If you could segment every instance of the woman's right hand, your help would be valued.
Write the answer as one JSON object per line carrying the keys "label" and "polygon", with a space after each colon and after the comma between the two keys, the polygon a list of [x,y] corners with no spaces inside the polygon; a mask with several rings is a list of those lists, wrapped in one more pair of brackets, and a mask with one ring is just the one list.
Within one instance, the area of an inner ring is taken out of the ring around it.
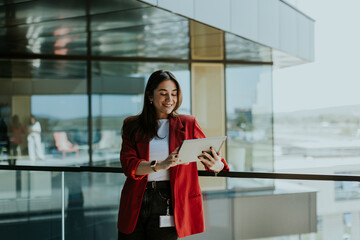
{"label": "woman's right hand", "polygon": [[159,161],[157,165],[156,166],[156,170],[166,170],[179,164],[178,153],[178,151],[179,147],[178,147],[171,153],[169,155],[165,160]]}

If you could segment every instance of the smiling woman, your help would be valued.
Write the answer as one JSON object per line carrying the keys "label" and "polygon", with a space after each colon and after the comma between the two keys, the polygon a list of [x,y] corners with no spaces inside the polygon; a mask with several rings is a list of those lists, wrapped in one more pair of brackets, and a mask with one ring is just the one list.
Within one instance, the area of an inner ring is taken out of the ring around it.
{"label": "smiling woman", "polygon": [[[118,222],[119,239],[164,239],[169,240],[194,234],[204,232],[204,222],[201,191],[198,178],[197,163],[195,162],[184,164],[178,158],[178,148],[183,140],[188,139],[204,138],[205,136],[195,118],[188,115],[179,115],[177,111],[182,101],[182,94],[180,86],[174,75],[168,71],[158,70],[151,75],[145,89],[143,111],[138,115],[126,118],[123,125],[122,144],[120,158],[123,169],[127,178],[121,194]],[[200,159],[206,169],[216,172],[223,171],[229,171],[229,167],[220,154],[212,150],[212,154],[207,158]]]}

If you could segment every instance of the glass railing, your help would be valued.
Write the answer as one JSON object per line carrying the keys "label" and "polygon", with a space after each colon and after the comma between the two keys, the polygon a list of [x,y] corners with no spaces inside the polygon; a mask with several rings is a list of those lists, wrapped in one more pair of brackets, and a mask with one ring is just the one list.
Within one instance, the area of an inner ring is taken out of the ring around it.
{"label": "glass railing", "polygon": [[116,226],[119,200],[122,187],[126,177],[120,173],[99,173],[77,172],[21,171],[0,171],[0,225],[1,239],[97,239],[96,236],[101,236],[101,239],[117,239],[117,233]]}
{"label": "glass railing", "polygon": [[[271,179],[274,183],[274,188],[253,191],[236,189],[210,190],[203,191],[204,211],[206,229],[204,233],[191,236],[182,239],[203,239],[210,240],[227,239],[231,240],[244,239],[291,240],[319,240],[360,239],[360,176],[348,175],[314,175],[238,172],[220,173],[217,178],[238,179]],[[71,168],[61,169],[41,167],[30,169],[20,169],[26,166],[2,166],[0,170],[0,227],[1,239],[110,239],[117,239],[117,218],[119,202],[121,191],[126,178],[120,168]],[[199,171],[200,179],[214,178],[213,174],[205,171]]]}

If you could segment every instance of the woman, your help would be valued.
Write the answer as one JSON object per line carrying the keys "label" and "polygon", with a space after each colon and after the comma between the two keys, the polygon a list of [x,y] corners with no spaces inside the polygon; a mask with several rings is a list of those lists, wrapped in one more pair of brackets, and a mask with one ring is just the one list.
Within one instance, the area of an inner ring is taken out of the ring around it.
{"label": "woman", "polygon": [[[196,163],[183,164],[177,157],[177,150],[183,140],[206,137],[194,117],[186,115],[178,115],[177,111],[182,101],[182,94],[179,84],[173,74],[167,71],[159,70],[151,75],[146,86],[144,97],[144,106],[140,115],[130,117],[125,119],[123,127],[123,140],[120,158],[124,172],[127,177],[121,196],[118,220],[119,239],[163,239],[170,240],[198,233],[204,232],[204,223],[201,191],[198,178]],[[229,171],[228,164],[211,148],[212,154],[202,153],[207,157],[199,157],[200,161],[204,164],[207,170],[218,172],[222,170]]]}
{"label": "woman", "polygon": [[26,134],[26,130],[22,124],[20,122],[18,115],[14,115],[12,119],[12,121],[9,126],[10,136],[10,157],[8,161],[10,166],[11,165],[15,165],[16,164],[17,156],[22,154],[21,153],[21,147],[20,147],[23,141],[23,135]]}
{"label": "woman", "polygon": [[44,158],[44,155],[41,144],[41,127],[40,123],[36,120],[35,116],[31,115],[30,118],[30,124],[28,127],[28,133],[29,133],[27,137],[28,143],[28,151],[29,157],[32,162],[36,160],[36,157],[41,160],[45,159]]}

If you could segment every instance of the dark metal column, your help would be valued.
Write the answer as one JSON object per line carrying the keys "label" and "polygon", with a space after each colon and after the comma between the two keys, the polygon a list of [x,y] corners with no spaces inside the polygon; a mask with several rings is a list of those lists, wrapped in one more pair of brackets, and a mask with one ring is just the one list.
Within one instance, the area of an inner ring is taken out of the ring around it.
{"label": "dark metal column", "polygon": [[91,57],[92,53],[91,46],[91,24],[90,5],[90,1],[88,0],[86,2],[86,20],[87,42],[87,56],[86,60],[87,64],[87,84],[88,106],[88,133],[89,139],[88,137],[89,145],[89,166],[93,166],[92,155],[92,144],[93,140],[92,131],[92,82],[92,64]]}

